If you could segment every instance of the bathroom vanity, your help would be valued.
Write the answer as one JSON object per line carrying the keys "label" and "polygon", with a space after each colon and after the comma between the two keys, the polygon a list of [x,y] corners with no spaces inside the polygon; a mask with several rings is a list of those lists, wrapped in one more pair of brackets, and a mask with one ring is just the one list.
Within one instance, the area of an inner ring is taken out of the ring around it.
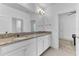
{"label": "bathroom vanity", "polygon": [[0,55],[3,56],[39,56],[50,47],[51,43],[51,32],[43,32],[39,33],[41,32],[35,32],[37,33],[33,33],[26,35],[25,35],[18,37],[12,37],[1,39],[0,40]]}

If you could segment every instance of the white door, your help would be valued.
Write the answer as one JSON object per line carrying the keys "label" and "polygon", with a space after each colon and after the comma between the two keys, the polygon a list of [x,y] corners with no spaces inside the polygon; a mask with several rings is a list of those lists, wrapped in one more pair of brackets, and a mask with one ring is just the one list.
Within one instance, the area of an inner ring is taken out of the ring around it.
{"label": "white door", "polygon": [[73,42],[72,35],[73,34],[75,34],[76,30],[76,18],[75,14],[63,13],[65,14],[60,14],[59,17],[59,38],[61,39],[72,40]]}

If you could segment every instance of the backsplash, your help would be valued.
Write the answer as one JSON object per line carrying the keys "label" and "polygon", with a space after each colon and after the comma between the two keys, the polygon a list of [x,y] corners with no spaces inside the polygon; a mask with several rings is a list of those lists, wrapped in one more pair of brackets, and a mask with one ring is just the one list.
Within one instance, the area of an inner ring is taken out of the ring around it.
{"label": "backsplash", "polygon": [[0,34],[0,39],[6,38],[13,37],[23,36],[27,34],[32,34],[30,32],[26,33],[28,32],[23,32],[21,33],[12,33],[4,34]]}
{"label": "backsplash", "polygon": [[0,39],[7,38],[11,37],[16,36],[15,33],[9,33],[7,34],[0,34]]}

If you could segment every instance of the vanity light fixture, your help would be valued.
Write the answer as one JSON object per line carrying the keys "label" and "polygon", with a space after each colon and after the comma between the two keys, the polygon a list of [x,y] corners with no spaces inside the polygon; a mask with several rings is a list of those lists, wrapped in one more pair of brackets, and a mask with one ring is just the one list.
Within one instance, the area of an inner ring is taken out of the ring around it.
{"label": "vanity light fixture", "polygon": [[45,12],[42,8],[38,7],[37,8],[37,13],[41,15],[44,15],[45,13]]}

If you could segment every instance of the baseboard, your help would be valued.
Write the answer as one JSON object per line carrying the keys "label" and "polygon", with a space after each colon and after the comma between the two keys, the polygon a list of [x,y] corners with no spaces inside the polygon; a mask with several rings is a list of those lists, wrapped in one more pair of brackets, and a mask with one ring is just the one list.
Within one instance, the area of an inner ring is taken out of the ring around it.
{"label": "baseboard", "polygon": [[72,41],[74,40],[70,38],[59,38],[59,40],[63,40]]}
{"label": "baseboard", "polygon": [[51,48],[52,47],[49,47],[44,51],[43,52],[40,56],[42,56],[45,52]]}

